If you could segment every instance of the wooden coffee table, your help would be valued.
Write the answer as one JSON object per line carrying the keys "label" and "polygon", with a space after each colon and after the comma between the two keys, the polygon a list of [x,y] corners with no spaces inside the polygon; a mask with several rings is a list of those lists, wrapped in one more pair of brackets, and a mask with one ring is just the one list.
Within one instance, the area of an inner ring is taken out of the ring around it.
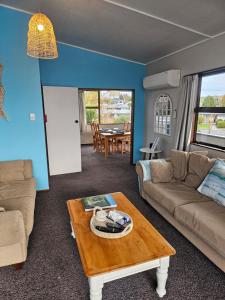
{"label": "wooden coffee table", "polygon": [[112,194],[117,204],[117,209],[126,212],[132,217],[134,225],[132,232],[123,238],[117,239],[106,239],[96,236],[90,229],[89,223],[93,212],[85,212],[80,199],[68,200],[67,204],[70,216],[73,236],[76,240],[85,275],[88,277],[90,290],[90,300],[98,300],[102,299],[102,290],[104,283],[134,274],[148,270],[153,268],[157,268],[156,274],[157,276],[157,286],[156,291],[161,298],[166,294],[166,283],[168,275],[169,258],[176,253],[174,249],[133,205],[122,193],[114,193]]}

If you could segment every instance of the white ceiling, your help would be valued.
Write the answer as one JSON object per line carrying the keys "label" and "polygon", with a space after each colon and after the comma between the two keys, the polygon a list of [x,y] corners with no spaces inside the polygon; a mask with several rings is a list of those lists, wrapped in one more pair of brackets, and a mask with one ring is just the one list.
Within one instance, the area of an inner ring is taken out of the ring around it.
{"label": "white ceiling", "polygon": [[143,63],[149,62],[171,54],[219,35],[225,31],[225,0],[111,0],[28,0],[0,0],[0,4],[6,5],[33,13],[39,11],[48,15],[54,24],[57,40],[66,43],[114,56]]}

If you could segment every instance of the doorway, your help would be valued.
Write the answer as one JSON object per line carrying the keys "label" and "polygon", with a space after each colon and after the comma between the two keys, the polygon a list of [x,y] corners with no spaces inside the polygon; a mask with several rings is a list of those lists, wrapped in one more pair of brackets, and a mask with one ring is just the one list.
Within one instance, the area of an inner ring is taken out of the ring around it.
{"label": "doorway", "polygon": [[[91,127],[92,123],[98,124],[100,130],[118,131],[119,132],[125,131],[128,137],[130,131],[129,141],[125,145],[123,149],[126,155],[129,155],[129,160],[132,165],[133,163],[133,151],[134,107],[134,90],[124,89],[87,89],[83,88],[79,90],[80,112],[81,140],[81,145],[93,144],[93,133]],[[121,136],[120,143],[117,143],[118,146],[117,153],[120,153],[122,145],[119,150],[119,146],[121,142],[124,137]]]}

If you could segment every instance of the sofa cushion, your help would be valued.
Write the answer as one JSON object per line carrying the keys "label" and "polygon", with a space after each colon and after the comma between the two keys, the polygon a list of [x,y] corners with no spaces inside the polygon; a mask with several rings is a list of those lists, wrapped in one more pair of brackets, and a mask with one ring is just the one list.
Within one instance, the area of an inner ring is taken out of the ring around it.
{"label": "sofa cushion", "polygon": [[21,180],[16,181],[4,182],[0,182],[0,203],[2,200],[6,200],[12,198],[17,198],[29,196],[33,196],[35,191],[35,185],[36,187],[35,180],[33,179],[34,178],[30,179],[19,181]]}
{"label": "sofa cushion", "polygon": [[24,174],[24,161],[22,160],[16,160],[14,161],[1,161],[0,164],[0,182],[3,182],[15,180],[23,180],[25,179]]}
{"label": "sofa cushion", "polygon": [[170,156],[171,162],[173,166],[173,175],[176,180],[184,180],[186,176],[187,172],[188,156],[188,152],[176,150],[171,150]]}
{"label": "sofa cushion", "polygon": [[11,211],[0,213],[0,266],[5,266],[14,264],[22,262],[26,260],[27,254],[27,242],[24,225],[22,212],[14,210],[16,211]]}
{"label": "sofa cushion", "polygon": [[28,180],[18,181],[14,181],[6,183],[0,183],[0,206],[4,207],[7,211],[10,210],[20,210],[22,213],[26,230],[27,236],[31,233],[33,227],[34,209],[35,204],[36,186],[34,178]]}
{"label": "sofa cushion", "polygon": [[154,183],[167,182],[171,182],[173,177],[173,168],[171,162],[169,162],[165,160],[152,160],[150,164],[151,172],[151,179]]}
{"label": "sofa cushion", "polygon": [[200,151],[188,152],[172,149],[170,155],[171,162],[173,166],[173,175],[176,180],[183,181],[185,178],[188,172],[188,163],[190,154],[194,153],[207,156],[208,152],[209,151]]}
{"label": "sofa cushion", "polygon": [[185,204],[194,202],[211,201],[208,197],[202,195],[197,191],[181,183],[175,182],[177,183],[160,183],[156,184],[150,181],[146,181],[143,185],[144,192],[148,194],[150,198],[151,198],[157,202],[166,209],[173,215],[176,207]]}
{"label": "sofa cushion", "polygon": [[174,215],[176,219],[195,233],[202,239],[206,242],[220,254],[225,257],[225,208],[219,205],[213,201],[209,201],[207,202],[195,203],[191,203],[186,205],[180,206],[175,208],[175,213]]}
{"label": "sofa cushion", "polygon": [[196,189],[196,188],[200,187],[199,186],[215,163],[216,159],[211,159],[204,155],[202,155],[192,152],[194,153],[190,153],[188,163],[188,173],[185,179],[185,184]]}
{"label": "sofa cushion", "polygon": [[214,200],[219,204],[223,206],[225,206],[225,163],[223,160],[217,159],[219,160],[216,160],[212,168],[198,189],[198,191],[204,195],[211,197]]}
{"label": "sofa cushion", "polygon": [[32,170],[32,160],[24,160],[24,178],[27,179],[31,179],[33,177]]}

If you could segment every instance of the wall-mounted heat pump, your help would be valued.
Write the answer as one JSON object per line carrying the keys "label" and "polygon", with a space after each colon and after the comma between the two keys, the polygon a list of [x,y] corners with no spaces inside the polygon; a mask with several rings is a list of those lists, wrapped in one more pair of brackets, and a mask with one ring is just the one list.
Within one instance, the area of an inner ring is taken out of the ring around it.
{"label": "wall-mounted heat pump", "polygon": [[180,70],[170,70],[160,73],[156,74],[145,77],[143,81],[143,85],[145,89],[153,90],[165,88],[172,88],[179,87],[181,74]]}

